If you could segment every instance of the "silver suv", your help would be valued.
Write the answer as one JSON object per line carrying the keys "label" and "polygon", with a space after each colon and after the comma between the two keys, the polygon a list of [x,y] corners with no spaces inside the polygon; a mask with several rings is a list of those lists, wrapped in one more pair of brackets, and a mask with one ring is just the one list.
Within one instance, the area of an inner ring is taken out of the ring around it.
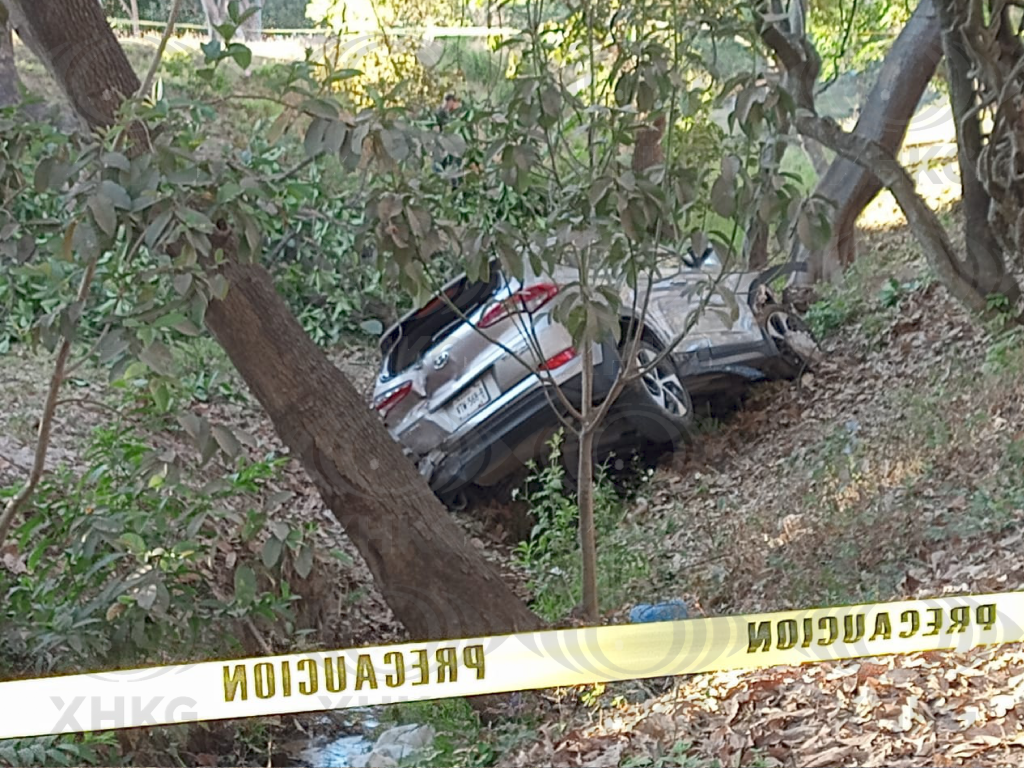
{"label": "silver suv", "polygon": [[[516,474],[527,460],[542,458],[546,443],[560,425],[554,409],[561,407],[555,385],[576,408],[580,404],[582,360],[567,329],[552,319],[550,309],[561,287],[578,280],[578,271],[560,266],[552,275],[529,274],[520,282],[506,275],[494,264],[487,281],[472,282],[463,275],[446,285],[441,295],[400,319],[379,341],[383,359],[372,402],[391,434],[405,449],[441,499],[453,504],[470,486],[493,486]],[[770,285],[779,270],[756,273],[725,273],[713,249],[699,257],[676,258],[677,274],[654,281],[636,349],[640,366],[647,367],[691,322],[693,326],[668,357],[619,395],[602,425],[596,448],[600,457],[624,449],[674,445],[686,435],[693,413],[693,401],[733,396],[752,382],[768,378],[791,377],[817,359],[819,349],[804,324],[781,305]],[[600,402],[610,390],[621,367],[620,350],[612,340],[593,346],[595,401]],[[633,328],[627,309],[634,305],[631,291],[622,291],[622,328]],[[702,294],[695,286],[711,281],[728,290]],[[647,285],[639,284],[636,290],[642,297]]]}

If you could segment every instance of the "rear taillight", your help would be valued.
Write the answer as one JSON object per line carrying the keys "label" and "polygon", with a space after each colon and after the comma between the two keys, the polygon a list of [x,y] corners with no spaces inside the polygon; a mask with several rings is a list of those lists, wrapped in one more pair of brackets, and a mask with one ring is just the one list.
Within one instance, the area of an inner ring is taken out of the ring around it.
{"label": "rear taillight", "polygon": [[543,306],[558,294],[560,288],[552,283],[538,283],[516,292],[509,298],[488,307],[482,315],[477,325],[481,328],[490,327],[511,314],[522,312],[534,312]]}
{"label": "rear taillight", "polygon": [[406,382],[400,386],[386,392],[374,401],[373,406],[382,416],[385,416],[407,396],[412,389],[412,382]]}
{"label": "rear taillight", "polygon": [[575,348],[568,348],[544,361],[539,367],[540,370],[546,370],[550,371],[559,368],[575,359],[577,354]]}

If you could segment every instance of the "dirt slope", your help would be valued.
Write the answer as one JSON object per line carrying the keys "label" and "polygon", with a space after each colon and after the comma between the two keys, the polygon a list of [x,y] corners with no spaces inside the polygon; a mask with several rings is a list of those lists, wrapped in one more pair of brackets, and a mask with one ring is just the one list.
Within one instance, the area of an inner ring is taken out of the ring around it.
{"label": "dirt slope", "polygon": [[[1024,529],[1024,376],[1020,342],[1003,344],[973,324],[936,283],[930,283],[906,231],[869,235],[862,247],[871,252],[844,292],[826,306],[846,324],[826,339],[830,361],[797,385],[774,385],[759,389],[740,412],[662,470],[637,512],[657,531],[671,517],[678,530],[652,547],[664,596],[687,596],[702,612],[717,615],[865,601],[1019,589],[1024,582],[1020,553]],[[1024,648],[1009,644],[964,654],[934,653],[678,678],[669,692],[628,705],[604,702],[566,735],[553,721],[541,741],[506,757],[502,765],[779,765],[807,767],[829,765],[1004,765],[1024,762]],[[886,285],[892,275],[903,288]]]}

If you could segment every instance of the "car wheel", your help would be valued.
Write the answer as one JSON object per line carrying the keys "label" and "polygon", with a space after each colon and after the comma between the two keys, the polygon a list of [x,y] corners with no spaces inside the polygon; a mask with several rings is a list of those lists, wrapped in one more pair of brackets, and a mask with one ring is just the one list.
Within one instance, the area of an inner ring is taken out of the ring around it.
{"label": "car wheel", "polygon": [[809,326],[793,313],[776,305],[766,307],[762,312],[762,326],[767,334],[771,337],[783,360],[792,367],[798,370],[809,369],[819,362],[822,356],[821,350]]}
{"label": "car wheel", "polygon": [[[647,338],[641,338],[636,349],[636,363],[644,373],[641,377],[627,384],[614,409],[617,417],[648,443],[674,445],[680,442],[688,435],[693,418],[693,405],[689,394],[682,382],[670,356],[661,357],[661,350]],[[623,352],[630,348],[630,343],[623,343]]]}

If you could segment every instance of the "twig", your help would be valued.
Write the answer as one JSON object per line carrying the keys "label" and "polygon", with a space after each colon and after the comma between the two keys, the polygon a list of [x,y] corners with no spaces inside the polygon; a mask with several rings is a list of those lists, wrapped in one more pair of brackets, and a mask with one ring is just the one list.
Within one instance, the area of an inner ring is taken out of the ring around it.
{"label": "twig", "polygon": [[102,410],[119,415],[120,411],[118,409],[95,400],[88,398],[65,398],[57,402],[55,406],[70,405],[78,405],[87,408]]}
{"label": "twig", "polygon": [[[268,656],[273,655],[273,650],[269,643],[256,626],[251,617],[246,616],[238,619],[242,624],[250,633],[264,655]],[[226,596],[215,584],[211,583],[211,590],[216,598],[223,603],[230,602]]]}
{"label": "twig", "polygon": [[[52,425],[58,401],[58,394],[64,379],[65,366],[71,350],[72,339],[69,333],[61,343],[39,427],[39,433],[32,470],[24,486],[6,505],[0,519],[0,545],[5,541],[15,515],[30,497],[37,486],[43,474]],[[78,293],[78,301],[85,301],[92,283],[98,259],[98,254],[89,263],[83,276]]]}
{"label": "twig", "polygon": [[159,68],[163,55],[170,37],[173,33],[175,22],[183,0],[175,0],[170,10],[166,27],[162,36],[155,55],[145,78],[138,92],[139,96],[144,97],[148,94],[152,86],[156,73]]}

